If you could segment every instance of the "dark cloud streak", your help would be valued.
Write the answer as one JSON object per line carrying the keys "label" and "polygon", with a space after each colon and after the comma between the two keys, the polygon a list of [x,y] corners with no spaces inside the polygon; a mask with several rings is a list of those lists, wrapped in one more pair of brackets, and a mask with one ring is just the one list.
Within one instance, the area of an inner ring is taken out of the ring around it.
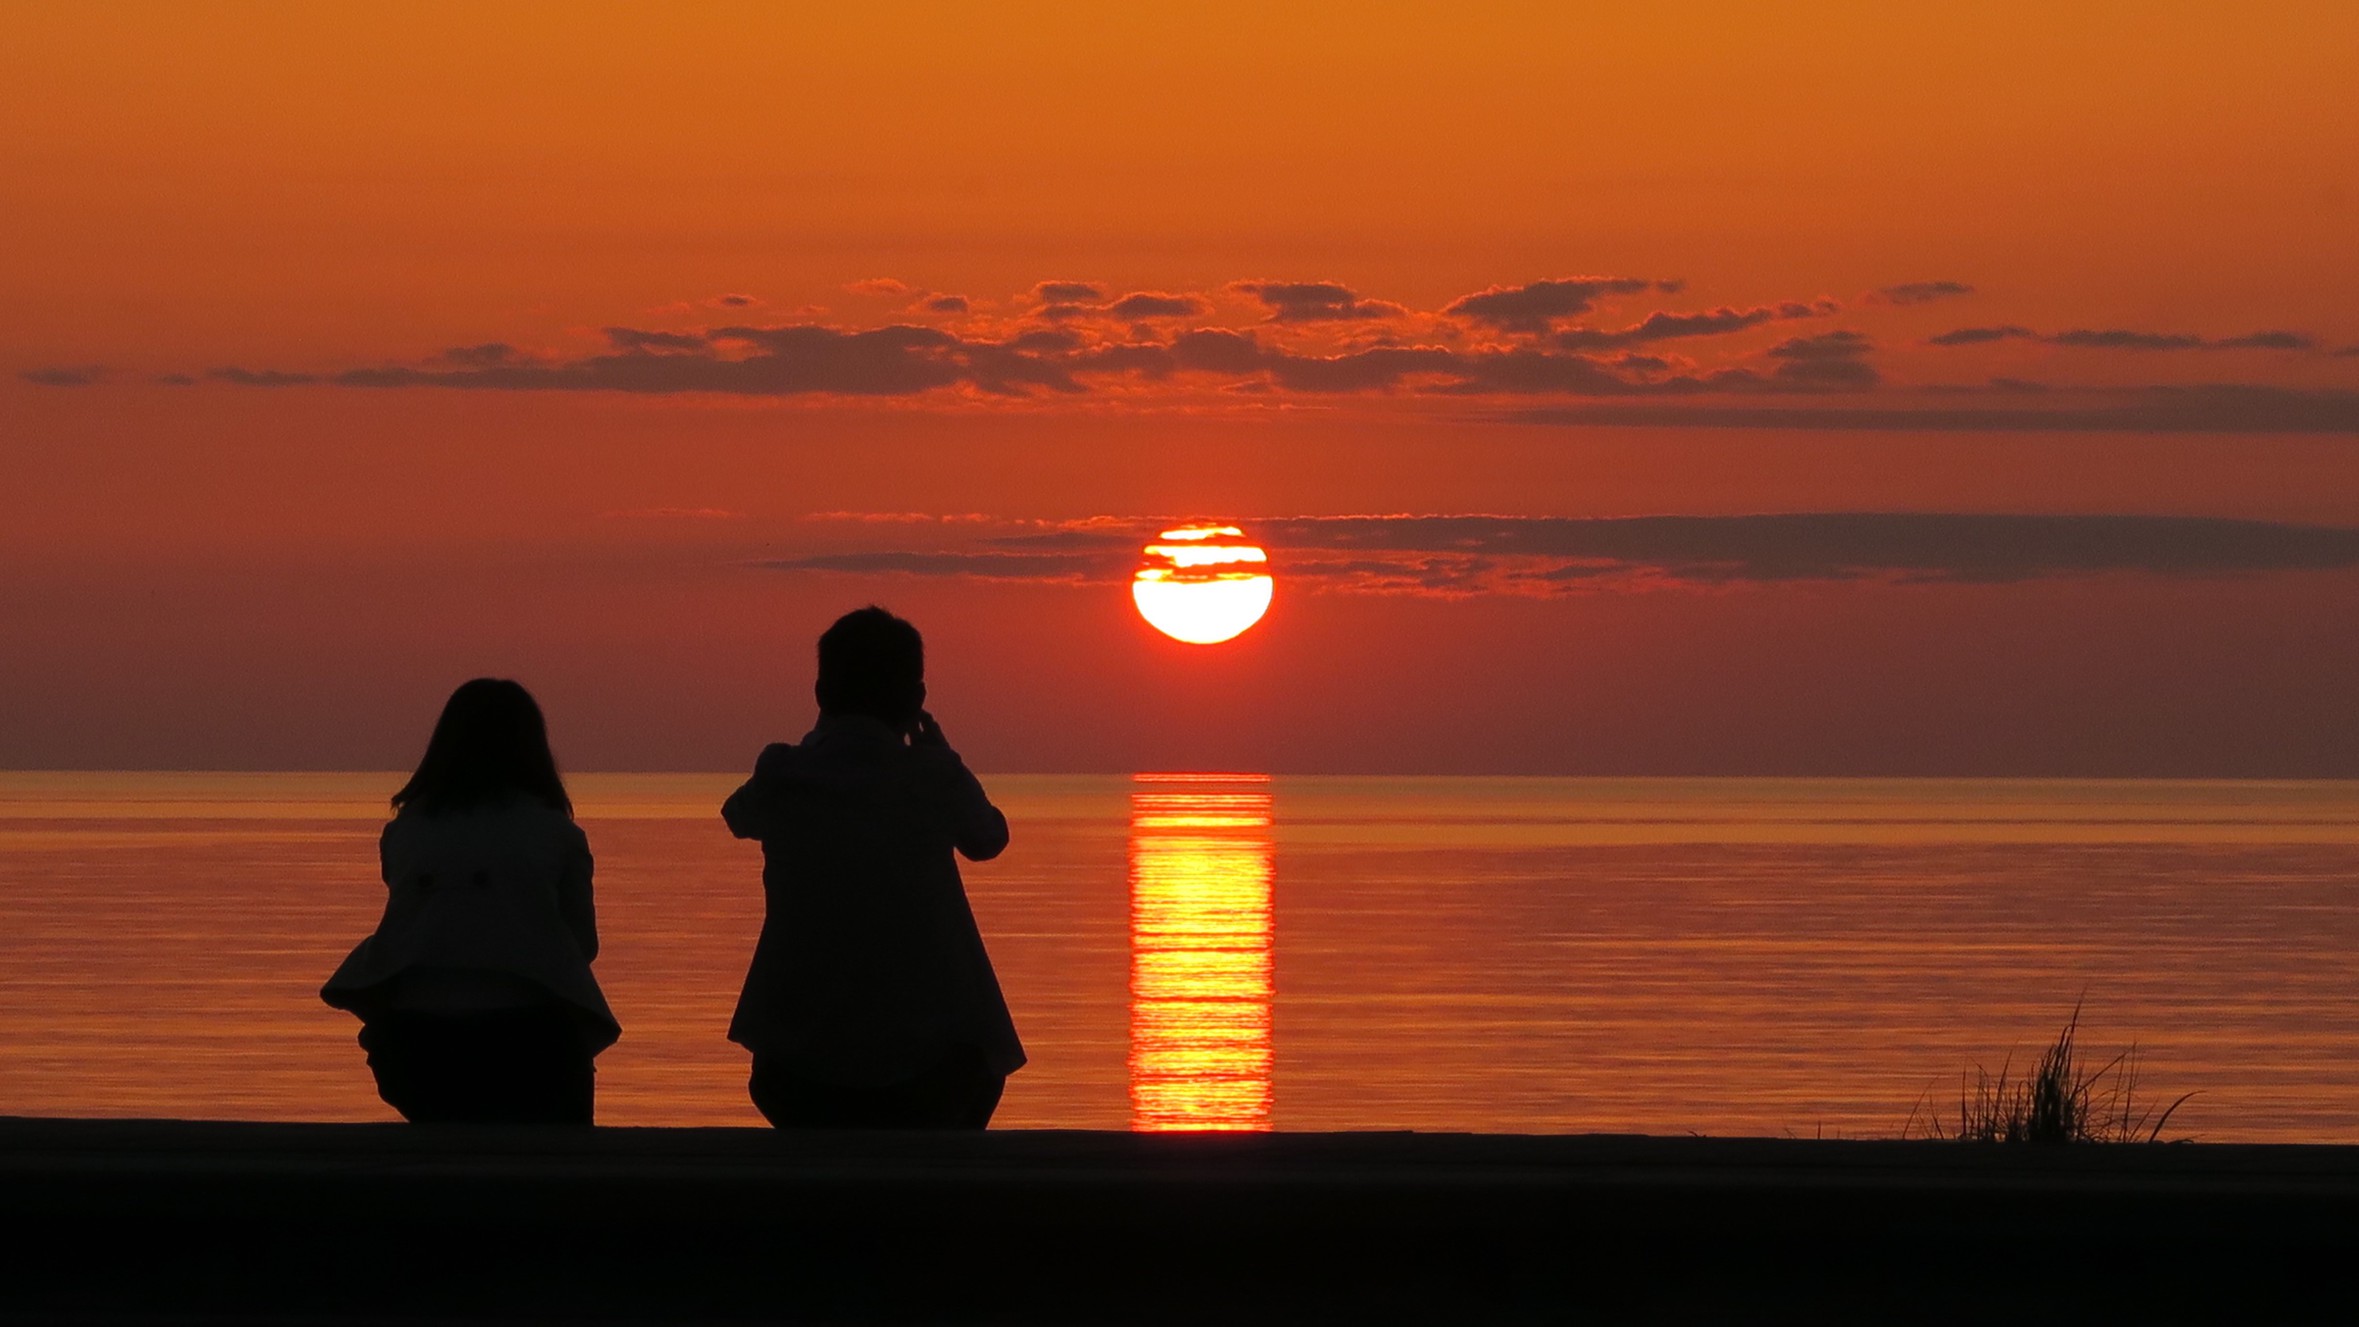
{"label": "dark cloud streak", "polygon": [[1880,379],[1878,371],[1864,360],[1874,345],[1867,337],[1855,331],[1839,330],[1813,336],[1788,339],[1767,351],[1770,357],[1780,361],[1774,372],[1777,381],[1787,386],[1809,389],[1854,390],[1874,387]]}
{"label": "dark cloud streak", "polygon": [[1462,554],[1553,559],[1701,581],[1851,580],[1873,578],[1975,582],[2008,582],[2069,575],[2126,572],[2173,576],[2219,576],[2281,571],[2359,568],[2359,529],[2203,517],[1906,513],[1805,513],[1791,514],[1574,519],[1479,516],[1378,516],[1261,521],[1255,530],[1274,547]]}
{"label": "dark cloud streak", "polygon": [[233,366],[208,369],[204,376],[212,380],[240,386],[270,388],[292,387],[318,384],[324,380],[319,374],[273,370],[250,370]]}
{"label": "dark cloud streak", "polygon": [[1348,287],[1332,282],[1295,282],[1247,281],[1232,283],[1230,289],[1253,297],[1269,310],[1269,322],[1283,324],[1380,321],[1406,317],[1406,307],[1386,301],[1366,300]]}
{"label": "dark cloud streak", "polygon": [[2039,334],[2029,328],[2011,325],[1961,328],[1928,338],[1928,344],[1945,347],[1984,344],[2013,339],[2040,339]]}
{"label": "dark cloud streak", "polygon": [[[1843,406],[1605,402],[1507,412],[1494,418],[1523,424],[1956,432],[2093,432],[2359,435],[2359,392],[2328,390],[2315,391],[2248,384],[2215,384],[2198,386],[2156,386],[2115,393],[2060,387],[2027,393],[2020,384],[1985,389],[2016,403],[2031,395],[2040,405],[1990,405],[1964,393],[1939,404]],[[2077,399],[2080,404],[2046,404],[2057,398]]]}
{"label": "dark cloud streak", "polygon": [[1724,307],[1700,313],[1653,313],[1636,325],[1614,330],[1575,328],[1558,332],[1552,340],[1558,347],[1570,350],[1594,350],[1650,344],[1667,340],[1725,335],[1770,322],[1819,316],[1836,311],[1831,301],[1814,304],[1791,302],[1779,305],[1739,309]]}
{"label": "dark cloud streak", "polygon": [[1112,579],[1127,573],[1128,561],[1078,555],[958,552],[879,551],[826,554],[768,560],[755,564],[766,569],[784,571],[811,571],[853,574],[892,574],[925,577],[954,576],[973,579],[1065,583]]}
{"label": "dark cloud streak", "polygon": [[[1381,515],[1269,518],[1246,523],[1270,552],[1278,575],[1340,590],[1448,594],[1552,594],[1611,582],[1695,586],[1867,581],[1909,584],[2001,584],[2100,575],[2208,578],[2359,569],[2359,528],[2186,516],[1825,512],[1737,515],[1570,518],[1481,515]],[[1097,519],[1077,526],[996,536],[979,549],[829,553],[765,562],[775,570],[1065,583],[1110,583],[1126,578],[1140,545],[1162,522]]]}
{"label": "dark cloud streak", "polygon": [[1064,304],[1095,304],[1105,299],[1100,287],[1090,283],[1074,281],[1046,281],[1035,285],[1032,294],[1038,302],[1049,305]]}
{"label": "dark cloud streak", "polygon": [[1975,293],[1975,287],[1964,283],[1946,280],[1901,283],[1880,288],[1876,293],[1884,302],[1899,305],[1917,305],[1945,299],[1964,297]]}
{"label": "dark cloud streak", "polygon": [[[1530,424],[1906,430],[2353,433],[2353,393],[2242,382],[2100,389],[1997,379],[1979,385],[1892,387],[1871,336],[1850,327],[1785,338],[1766,348],[1732,334],[1838,313],[1833,299],[1646,313],[1618,327],[1569,324],[1606,298],[1678,291],[1678,281],[1591,275],[1492,287],[1419,315],[1332,281],[1243,281],[1225,289],[1256,301],[1266,314],[1252,329],[1220,325],[1212,302],[1195,293],[1140,290],[1112,296],[1093,282],[1043,281],[1030,312],[945,323],[929,314],[966,311],[964,298],[914,291],[910,321],[840,327],[811,321],[688,329],[608,326],[602,350],[528,353],[503,340],[452,348],[419,361],[318,372],[224,366],[206,377],[242,386],[602,392],[754,396],[1041,398],[1090,396],[1119,406],[1162,394],[1184,409],[1241,409],[1249,399],[1375,397],[1494,400],[1492,421]],[[1956,329],[1930,338],[1937,347],[2015,341],[2127,351],[2316,349],[2308,334],[2273,329],[2213,340],[2185,334],[2086,327],[2048,334],[2010,323]],[[1886,288],[1865,297],[1868,304],[1953,297],[1962,283],[1924,282]],[[65,367],[21,373],[28,381],[77,386],[84,371]],[[1548,398],[1560,404],[1506,412],[1516,398]],[[905,284],[879,279],[854,286],[911,292]]]}
{"label": "dark cloud streak", "polygon": [[1124,296],[1106,307],[1106,312],[1118,318],[1131,319],[1144,319],[1194,316],[1205,312],[1207,307],[1203,301],[1191,295],[1176,295],[1159,292],[1135,292]]}
{"label": "dark cloud streak", "polygon": [[94,385],[107,377],[106,366],[98,364],[45,366],[21,371],[17,376],[23,381],[34,385],[48,387],[78,387]]}
{"label": "dark cloud streak", "polygon": [[1538,281],[1518,286],[1495,287],[1459,298],[1443,310],[1447,314],[1504,331],[1545,332],[1555,320],[1589,312],[1601,298],[1651,291],[1675,292],[1683,286],[1681,282],[1623,277],[1586,276]]}
{"label": "dark cloud streak", "polygon": [[2215,340],[2188,333],[2162,333],[2129,329],[2070,329],[2045,336],[2027,327],[2011,325],[1961,328],[1929,338],[1927,344],[1946,347],[1985,344],[2006,340],[2029,340],[2062,347],[2147,352],[2244,350],[2316,350],[2318,341],[2306,333],[2269,329]]}

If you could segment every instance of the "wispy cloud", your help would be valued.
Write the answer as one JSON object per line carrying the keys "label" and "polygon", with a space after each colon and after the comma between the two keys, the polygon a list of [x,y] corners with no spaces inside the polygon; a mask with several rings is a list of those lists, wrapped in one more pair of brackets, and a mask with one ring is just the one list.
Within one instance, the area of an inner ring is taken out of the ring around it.
{"label": "wispy cloud", "polygon": [[1253,297],[1268,310],[1268,322],[1283,324],[1383,321],[1408,316],[1403,305],[1386,301],[1366,299],[1347,286],[1326,281],[1243,281],[1232,283],[1230,289]]}
{"label": "wispy cloud", "polygon": [[1034,299],[1044,305],[1077,304],[1097,303],[1104,299],[1104,294],[1100,287],[1092,283],[1067,280],[1053,280],[1037,283],[1032,292]]}
{"label": "wispy cloud", "polygon": [[1883,302],[1898,305],[1915,305],[1968,296],[1976,291],[1971,284],[1948,280],[1933,280],[1901,283],[1879,288],[1874,295]]}
{"label": "wispy cloud", "polygon": [[1113,301],[1107,307],[1107,312],[1117,318],[1130,319],[1146,319],[1192,317],[1206,312],[1208,306],[1200,299],[1191,295],[1176,295],[1159,292],[1133,292]]}
{"label": "wispy cloud", "polygon": [[807,521],[894,525],[979,524],[994,522],[998,519],[984,513],[950,513],[823,511],[809,514],[802,519]]}
{"label": "wispy cloud", "polygon": [[1836,389],[1860,389],[1874,386],[1879,380],[1878,371],[1865,361],[1874,344],[1865,336],[1855,331],[1841,330],[1787,340],[1770,349],[1769,356],[1779,362],[1774,375],[1787,385]]}
{"label": "wispy cloud", "polygon": [[1567,350],[1596,350],[1658,343],[1669,340],[1726,335],[1771,322],[1831,315],[1840,308],[1834,301],[1796,302],[1740,309],[1725,307],[1694,313],[1656,312],[1635,324],[1617,329],[1571,328],[1554,334],[1554,345]]}
{"label": "wispy cloud", "polygon": [[610,510],[599,513],[601,519],[644,521],[676,521],[697,522],[730,521],[744,519],[746,513],[733,509],[710,507],[659,506],[643,508]]}
{"label": "wispy cloud", "polygon": [[[1243,279],[1213,290],[1126,290],[1074,278],[1039,282],[1013,310],[930,293],[890,277],[852,283],[858,292],[904,300],[904,314],[869,320],[813,321],[808,310],[781,321],[604,326],[597,347],[520,349],[512,340],[487,340],[397,362],[323,370],[240,365],[212,368],[205,379],[240,386],[558,392],[1048,403],[1089,399],[1096,408],[1147,407],[1246,413],[1288,397],[1365,410],[1474,408],[1476,420],[1574,426],[2317,433],[2357,432],[2349,393],[2302,384],[2243,381],[2122,387],[1998,379],[1979,385],[1911,383],[1912,374],[1949,359],[1874,331],[1892,307],[1955,298],[1969,290],[1961,281],[1908,282],[1876,290],[1849,309],[1827,297],[1683,308],[1680,280],[1604,274],[1497,284],[1420,311],[1332,280]],[[2023,341],[2094,353],[2317,351],[2312,334],[2274,329],[2220,337],[2095,326],[2046,333],[2016,323],[1958,327],[1929,339],[1936,348]],[[1848,313],[1849,325],[1798,335],[1790,324]],[[1596,317],[1609,303],[1635,306],[1611,322]],[[2256,378],[2282,366],[2256,358]]]}
{"label": "wispy cloud", "polygon": [[1961,432],[2088,432],[2265,434],[2359,434],[2359,392],[2226,383],[2188,386],[2152,386],[2118,391],[2048,387],[2002,380],[1985,388],[1921,394],[1911,401],[1878,401],[1854,407],[1789,404],[1634,403],[1600,402],[1503,412],[1494,418],[1524,424]]}
{"label": "wispy cloud", "polygon": [[1837,512],[1584,519],[1481,516],[1381,516],[1302,518],[1263,523],[1264,535],[1277,546],[1550,559],[1589,570],[1648,571],[1687,581],[1759,581],[1876,579],[2001,582],[2112,572],[2197,576],[2359,567],[2359,528],[2301,525],[2221,518],[2130,515]]}
{"label": "wispy cloud", "polygon": [[1675,293],[1684,286],[1680,281],[1623,277],[1585,276],[1542,280],[1514,286],[1496,286],[1460,298],[1445,308],[1444,313],[1501,330],[1528,332],[1545,332],[1554,321],[1590,312],[1600,299],[1651,291]]}
{"label": "wispy cloud", "polygon": [[2065,347],[2131,351],[2310,350],[2318,348],[2317,339],[2307,333],[2279,330],[2266,330],[2222,338],[2210,338],[2188,333],[2168,333],[2121,328],[2071,329],[2047,335],[2019,325],[2006,325],[1961,328],[1929,338],[1928,344],[1948,347],[1983,344],[2009,340],[2027,340]]}
{"label": "wispy cloud", "polygon": [[981,580],[1064,583],[1079,583],[1110,578],[1110,559],[1081,554],[956,551],[869,551],[809,555],[763,561],[757,565],[778,571],[963,578]]}
{"label": "wispy cloud", "polygon": [[204,376],[209,379],[240,386],[272,388],[306,386],[322,382],[323,378],[319,374],[265,369],[252,370],[231,366],[208,369]]}
{"label": "wispy cloud", "polygon": [[44,366],[21,371],[18,376],[21,380],[34,385],[50,387],[77,387],[95,385],[107,376],[106,366],[98,364]]}
{"label": "wispy cloud", "polygon": [[[1279,576],[1321,589],[1364,593],[1549,595],[1611,587],[1709,587],[1800,582],[2007,583],[2097,575],[2220,577],[2359,568],[2359,529],[2210,517],[1954,513],[1823,512],[1815,513],[1578,518],[1400,514],[1267,518],[1248,522],[1248,531],[1268,548]],[[1141,542],[1166,520],[1099,517],[1088,521],[988,535],[959,547],[814,553],[762,564],[780,571],[1060,583],[1112,583],[1127,578]]]}
{"label": "wispy cloud", "polygon": [[2040,334],[2029,328],[2011,324],[2003,325],[1960,328],[1928,338],[1928,344],[1944,347],[1986,344],[2009,340],[2040,340]]}
{"label": "wispy cloud", "polygon": [[529,358],[516,347],[504,342],[490,342],[473,345],[447,348],[433,358],[442,363],[466,367],[487,367],[516,364],[527,362]]}

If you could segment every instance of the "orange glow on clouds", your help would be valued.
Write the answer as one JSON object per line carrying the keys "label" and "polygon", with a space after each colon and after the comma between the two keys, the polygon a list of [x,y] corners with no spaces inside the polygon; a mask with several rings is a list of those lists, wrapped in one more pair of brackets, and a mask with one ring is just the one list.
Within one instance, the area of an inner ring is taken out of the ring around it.
{"label": "orange glow on clouds", "polygon": [[[0,57],[0,583],[0,761],[29,767],[390,768],[415,759],[418,723],[466,675],[516,675],[544,698],[571,768],[726,769],[806,721],[809,639],[846,608],[884,601],[928,632],[946,718],[979,768],[1051,771],[1226,763],[1336,772],[2359,774],[2358,616],[2359,333],[2357,5],[2310,4],[2280,23],[2225,6],[1844,6],[1799,25],[1781,7],[1369,6],[1070,7],[429,4],[15,5]],[[1283,632],[1183,651],[1110,609],[1125,580],[1141,615],[1184,641],[1254,630],[1280,562],[1290,577]],[[2335,527],[2176,529],[2177,516]]]}

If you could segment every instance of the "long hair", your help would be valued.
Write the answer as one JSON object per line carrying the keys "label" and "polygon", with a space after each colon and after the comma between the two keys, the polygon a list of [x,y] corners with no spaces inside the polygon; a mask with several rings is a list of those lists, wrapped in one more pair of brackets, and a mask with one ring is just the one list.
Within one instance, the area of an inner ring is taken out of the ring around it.
{"label": "long hair", "polygon": [[415,773],[390,799],[394,809],[433,816],[521,799],[535,801],[571,817],[573,811],[548,741],[543,713],[528,691],[519,684],[505,679],[477,678],[460,685],[447,701]]}

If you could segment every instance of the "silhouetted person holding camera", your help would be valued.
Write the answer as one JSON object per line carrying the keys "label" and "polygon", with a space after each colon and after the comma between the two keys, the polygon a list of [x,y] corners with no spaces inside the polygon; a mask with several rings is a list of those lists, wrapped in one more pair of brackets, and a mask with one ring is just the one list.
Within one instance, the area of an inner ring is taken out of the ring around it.
{"label": "silhouetted person holding camera", "polygon": [[592,857],[551,754],[541,711],[526,689],[511,680],[477,679],[461,685],[448,700],[414,776],[390,799],[396,813],[380,838],[381,871],[389,892],[383,919],[324,985],[322,999],[363,1018],[359,1039],[384,1100],[412,1122],[591,1123],[594,1103],[594,1056],[619,1037],[619,1028],[589,967],[599,948],[592,898]]}
{"label": "silhouetted person holding camera", "polygon": [[960,879],[953,852],[981,862],[999,854],[1009,841],[1006,822],[925,709],[922,638],[912,625],[875,606],[844,615],[818,641],[818,725],[798,744],[772,744],[722,810],[729,829],[764,846],[766,916],[729,1035],[754,1055],[749,1090],[755,1105],[777,1127],[982,1129],[996,1109],[1006,1078],[1026,1060]]}

